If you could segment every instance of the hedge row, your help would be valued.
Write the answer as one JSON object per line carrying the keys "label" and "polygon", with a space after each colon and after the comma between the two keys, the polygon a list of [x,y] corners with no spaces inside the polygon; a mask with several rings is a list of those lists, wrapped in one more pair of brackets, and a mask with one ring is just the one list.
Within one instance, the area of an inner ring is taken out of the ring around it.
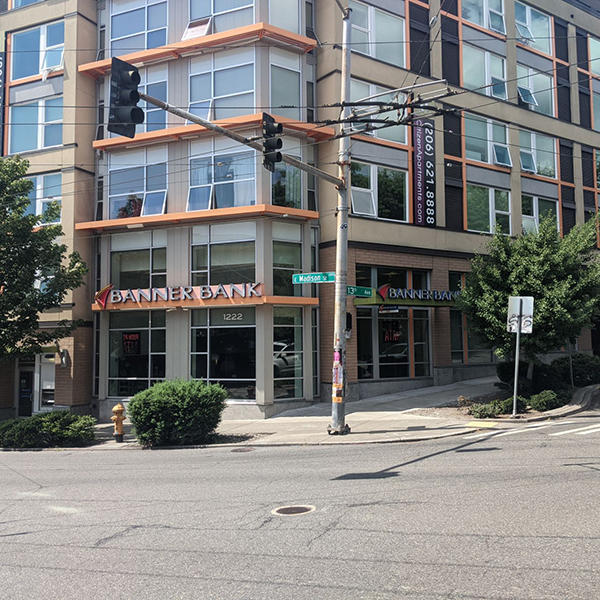
{"label": "hedge row", "polygon": [[23,419],[13,419],[0,423],[0,447],[9,448],[37,448],[60,447],[76,447],[90,445],[95,439],[94,425],[96,421],[93,417],[78,415],[65,411],[56,411],[47,413],[42,413]]}

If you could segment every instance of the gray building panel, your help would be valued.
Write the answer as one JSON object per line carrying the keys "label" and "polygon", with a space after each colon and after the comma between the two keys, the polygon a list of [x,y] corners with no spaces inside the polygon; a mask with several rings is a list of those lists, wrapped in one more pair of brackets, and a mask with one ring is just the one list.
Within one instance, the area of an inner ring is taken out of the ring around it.
{"label": "gray building panel", "polygon": [[472,28],[467,25],[463,25],[462,31],[463,33],[463,41],[475,46],[502,56],[506,56],[506,42],[500,40],[494,36],[488,35],[480,30]]}
{"label": "gray building panel", "polygon": [[521,188],[523,193],[535,195],[555,199],[559,199],[559,189],[557,184],[550,183],[524,177],[521,180]]}
{"label": "gray building panel", "polygon": [[523,65],[533,68],[551,75],[553,68],[553,61],[528,51],[522,48],[517,48],[517,63]]}
{"label": "gray building panel", "polygon": [[408,152],[402,150],[361,141],[353,141],[352,148],[352,157],[358,160],[388,166],[392,168],[408,169]]}
{"label": "gray building panel", "polygon": [[496,188],[511,189],[510,178],[510,174],[494,170],[477,167],[471,165],[467,165],[466,175],[467,175],[467,183],[474,183]]}

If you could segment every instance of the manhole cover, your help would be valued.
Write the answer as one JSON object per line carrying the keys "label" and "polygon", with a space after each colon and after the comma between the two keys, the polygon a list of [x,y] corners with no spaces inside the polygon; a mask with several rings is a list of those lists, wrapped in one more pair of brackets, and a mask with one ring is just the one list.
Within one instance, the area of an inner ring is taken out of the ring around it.
{"label": "manhole cover", "polygon": [[236,453],[245,452],[250,452],[255,450],[254,448],[250,447],[242,447],[240,448],[236,448],[231,450],[231,452],[238,452]]}
{"label": "manhole cover", "polygon": [[316,510],[316,506],[306,505],[293,505],[291,506],[284,506],[277,508],[272,511],[272,514],[280,515],[285,516],[291,516],[305,514],[312,512]]}

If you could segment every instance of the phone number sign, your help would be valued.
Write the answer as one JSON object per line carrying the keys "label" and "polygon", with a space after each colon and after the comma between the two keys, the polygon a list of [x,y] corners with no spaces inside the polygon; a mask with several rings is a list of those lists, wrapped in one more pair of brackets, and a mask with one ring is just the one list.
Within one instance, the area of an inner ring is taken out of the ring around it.
{"label": "phone number sign", "polygon": [[436,194],[435,173],[435,145],[434,122],[430,119],[415,119],[413,129],[413,155],[414,201],[413,205],[414,211],[414,223],[421,226],[436,227],[436,207],[435,198]]}

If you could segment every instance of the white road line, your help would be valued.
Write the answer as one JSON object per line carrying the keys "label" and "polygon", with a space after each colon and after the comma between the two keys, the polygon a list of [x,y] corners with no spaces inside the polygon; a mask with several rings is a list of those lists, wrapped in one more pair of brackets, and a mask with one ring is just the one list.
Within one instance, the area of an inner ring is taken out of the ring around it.
{"label": "white road line", "polygon": [[487,431],[483,433],[473,434],[463,437],[463,439],[475,439],[484,437],[494,435],[498,437],[505,435],[509,435],[523,431],[528,431],[540,429],[548,427],[554,427],[558,425],[563,425],[572,424],[576,421],[562,421],[560,422],[556,421],[546,424],[541,424],[535,423],[526,425],[525,427],[503,433],[498,433],[499,430],[495,430]]}
{"label": "white road line", "polygon": [[572,429],[555,433],[549,434],[551,436],[559,436],[586,430],[594,428],[598,428],[598,424],[594,424],[596,425],[591,425],[589,426]]}
{"label": "white road line", "polygon": [[505,436],[514,434],[519,433],[531,431],[535,431],[549,427],[553,426],[549,424],[544,425],[530,426],[524,428],[513,430],[503,433],[499,434],[497,437]]}
{"label": "white road line", "polygon": [[582,431],[575,434],[577,435],[586,435],[600,432],[600,426],[597,425],[595,429],[590,430],[586,431]]}

